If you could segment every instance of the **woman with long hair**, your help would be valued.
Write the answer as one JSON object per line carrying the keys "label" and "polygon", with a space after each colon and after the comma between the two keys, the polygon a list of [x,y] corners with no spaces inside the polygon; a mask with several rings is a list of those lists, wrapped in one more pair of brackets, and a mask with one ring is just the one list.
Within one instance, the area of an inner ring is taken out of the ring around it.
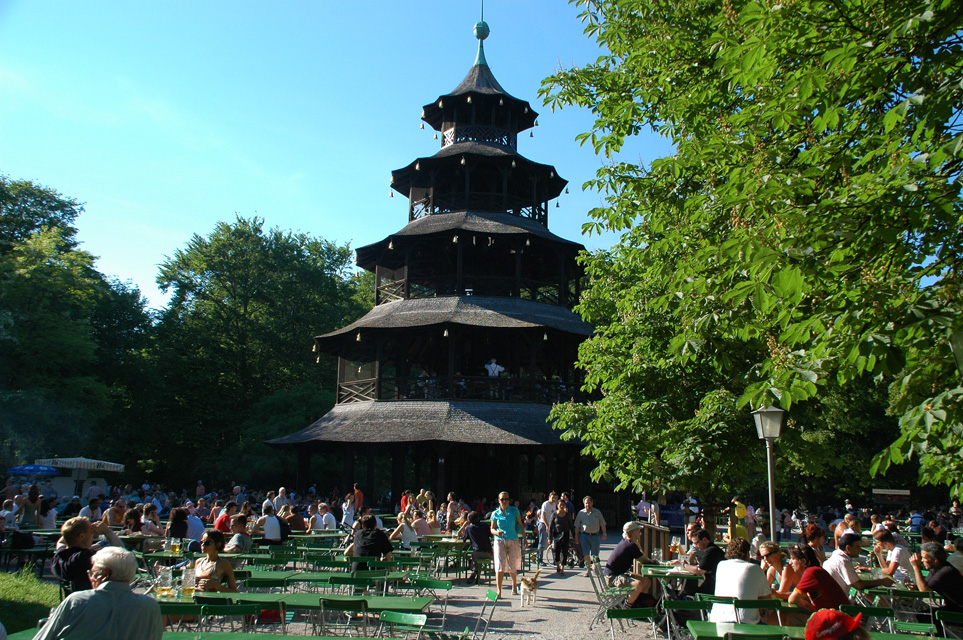
{"label": "woman with long hair", "polygon": [[171,510],[169,519],[164,536],[168,538],[186,538],[188,531],[188,525],[187,521],[188,513],[187,509],[181,507],[177,507]]}
{"label": "woman with long hair", "polygon": [[143,509],[143,519],[141,531],[144,535],[151,536],[162,536],[166,533],[160,525],[160,519],[158,514],[156,505],[152,503],[146,503]]}
{"label": "woman with long hair", "polygon": [[205,556],[197,559],[194,566],[196,589],[200,591],[213,592],[238,592],[232,565],[228,560],[220,558],[219,553],[225,548],[225,541],[224,534],[216,530],[204,532],[201,541],[201,548]]}
{"label": "woman with long hair", "polygon": [[39,528],[41,525],[39,513],[41,495],[39,485],[33,484],[29,486],[26,499],[21,503],[18,521],[20,524]]}
{"label": "woman with long hair", "polygon": [[787,600],[791,604],[795,604],[811,613],[825,608],[836,609],[843,604],[849,604],[848,598],[833,576],[821,567],[812,547],[807,544],[800,543],[789,548],[790,561],[796,573],[801,576]]}
{"label": "woman with long hair", "polygon": [[827,535],[825,530],[817,524],[809,524],[803,530],[801,534],[800,539],[806,543],[814,552],[820,566],[825,560],[824,546],[826,542]]}
{"label": "woman with long hair", "polygon": [[54,508],[55,498],[42,498],[40,504],[39,512],[40,526],[43,529],[56,529],[56,518],[57,512]]}
{"label": "woman with long hair", "polygon": [[342,506],[342,514],[341,523],[342,527],[353,528],[355,517],[355,506],[354,502],[355,498],[353,493],[347,493],[345,496]]}

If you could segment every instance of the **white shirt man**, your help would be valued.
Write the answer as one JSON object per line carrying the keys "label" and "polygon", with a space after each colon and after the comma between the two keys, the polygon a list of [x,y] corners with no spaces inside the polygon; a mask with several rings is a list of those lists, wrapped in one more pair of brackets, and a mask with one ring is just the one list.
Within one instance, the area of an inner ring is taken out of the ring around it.
{"label": "white shirt man", "polygon": [[273,504],[275,512],[279,512],[282,506],[287,505],[291,503],[287,495],[286,488],[284,487],[280,487],[277,496],[274,500]]}
{"label": "white shirt man", "polygon": [[539,515],[539,518],[545,526],[545,529],[548,530],[551,521],[557,510],[557,500],[558,496],[555,492],[551,492],[547,500],[542,503]]}
{"label": "white shirt man", "polygon": [[495,358],[492,358],[485,366],[486,371],[489,377],[497,377],[505,370],[502,366],[498,364]]}
{"label": "white shirt man", "polygon": [[838,547],[828,559],[823,563],[823,567],[836,581],[842,589],[848,595],[850,587],[862,590],[872,587],[890,584],[892,581],[888,576],[877,580],[861,580],[858,576],[852,559],[860,555],[861,548],[860,535],[853,533],[847,533],[840,536]]}
{"label": "white shirt man", "polygon": [[327,503],[321,503],[319,506],[319,514],[322,520],[323,529],[328,530],[334,530],[338,529],[338,523],[336,517],[331,513]]}
{"label": "white shirt man", "polygon": [[[726,560],[719,563],[716,570],[714,595],[749,600],[771,599],[771,589],[765,573],[760,566],[749,562],[749,542],[743,538],[738,537],[729,542],[726,552]],[[732,605],[714,604],[709,616],[709,621],[716,623],[723,622],[737,622],[735,609]],[[759,610],[747,609],[741,612],[742,623],[758,624],[760,620]]]}
{"label": "white shirt man", "polygon": [[94,498],[84,507],[80,510],[79,515],[81,517],[85,517],[91,521],[97,521],[101,520],[103,515],[100,506],[99,499]]}

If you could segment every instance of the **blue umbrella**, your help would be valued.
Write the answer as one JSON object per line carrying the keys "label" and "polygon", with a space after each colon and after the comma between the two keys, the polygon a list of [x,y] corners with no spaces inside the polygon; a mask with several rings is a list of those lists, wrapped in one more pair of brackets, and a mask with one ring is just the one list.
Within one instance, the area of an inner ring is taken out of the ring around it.
{"label": "blue umbrella", "polygon": [[59,470],[51,466],[31,464],[29,465],[22,465],[8,469],[8,474],[13,475],[39,475],[54,476],[59,474]]}

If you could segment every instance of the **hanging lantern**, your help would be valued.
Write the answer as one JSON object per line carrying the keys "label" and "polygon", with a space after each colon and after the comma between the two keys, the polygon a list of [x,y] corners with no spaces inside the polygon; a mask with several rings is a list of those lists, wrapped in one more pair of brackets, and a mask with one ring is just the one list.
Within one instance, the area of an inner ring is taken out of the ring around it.
{"label": "hanging lantern", "polygon": [[460,162],[461,165],[466,165],[466,160],[464,156],[462,156]]}
{"label": "hanging lantern", "polygon": [[424,130],[425,126],[424,127],[424,123],[423,121],[420,125],[420,129],[423,130]]}
{"label": "hanging lantern", "polygon": [[359,330],[356,336],[356,341],[359,342],[361,341],[361,333]]}

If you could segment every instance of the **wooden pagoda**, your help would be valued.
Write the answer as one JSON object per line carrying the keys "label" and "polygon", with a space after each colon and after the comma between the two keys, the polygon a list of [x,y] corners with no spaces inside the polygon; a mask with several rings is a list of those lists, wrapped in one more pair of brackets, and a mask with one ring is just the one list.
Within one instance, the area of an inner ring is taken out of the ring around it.
{"label": "wooden pagoda", "polygon": [[315,338],[315,350],[339,357],[337,403],[331,411],[301,431],[269,442],[272,446],[296,448],[299,453],[299,481],[306,482],[312,453],[339,451],[343,486],[359,480],[369,492],[386,492],[374,479],[390,463],[390,488],[396,500],[402,489],[427,486],[443,497],[449,489],[468,498],[507,489],[518,497],[550,487],[577,488],[579,445],[561,442],[547,421],[552,403],[572,398],[582,386],[574,367],[578,346],[593,330],[570,310],[577,301],[582,271],[575,259],[582,246],[548,231],[548,205],[567,185],[552,166],[535,163],[517,152],[518,135],[536,125],[537,115],[527,102],[509,95],[496,80],[485,59],[483,43],[490,30],[484,21],[475,25],[479,53],[469,73],[453,91],[424,106],[421,119],[441,137],[441,150],[392,172],[391,189],[408,199],[408,224],[398,232],[357,250],[357,265],[375,274],[376,306],[361,319],[341,329]]}

